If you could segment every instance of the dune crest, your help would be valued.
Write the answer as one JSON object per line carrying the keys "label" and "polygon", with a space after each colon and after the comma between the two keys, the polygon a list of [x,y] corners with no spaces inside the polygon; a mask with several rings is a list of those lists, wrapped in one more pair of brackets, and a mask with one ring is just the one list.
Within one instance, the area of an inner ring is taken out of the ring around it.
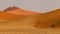
{"label": "dune crest", "polygon": [[20,8],[13,6],[15,7],[9,7],[4,10],[5,11],[10,11],[18,9],[20,9]]}

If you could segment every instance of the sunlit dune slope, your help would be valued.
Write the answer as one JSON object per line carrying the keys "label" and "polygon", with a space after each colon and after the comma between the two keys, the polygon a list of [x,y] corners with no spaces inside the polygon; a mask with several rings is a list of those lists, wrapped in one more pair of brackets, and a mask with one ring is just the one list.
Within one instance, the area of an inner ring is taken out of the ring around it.
{"label": "sunlit dune slope", "polygon": [[0,21],[9,20],[17,19],[22,17],[24,15],[21,15],[21,16],[9,13],[4,12],[0,12]]}
{"label": "sunlit dune slope", "polygon": [[5,12],[12,13],[18,15],[31,15],[38,14],[38,12],[34,12],[29,10],[25,10],[14,6],[13,7],[9,7],[3,11]]}

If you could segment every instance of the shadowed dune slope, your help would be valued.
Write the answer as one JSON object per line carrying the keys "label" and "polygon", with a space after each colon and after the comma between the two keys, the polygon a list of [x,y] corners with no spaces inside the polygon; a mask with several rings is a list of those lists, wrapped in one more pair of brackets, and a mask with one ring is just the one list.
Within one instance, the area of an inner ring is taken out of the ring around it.
{"label": "shadowed dune slope", "polygon": [[9,11],[13,10],[20,9],[20,8],[13,6],[15,7],[9,7],[4,10],[5,11]]}
{"label": "shadowed dune slope", "polygon": [[57,10],[53,10],[50,12],[48,12],[40,16],[36,19],[36,26],[34,27],[41,28],[60,28],[60,9],[55,9]]}

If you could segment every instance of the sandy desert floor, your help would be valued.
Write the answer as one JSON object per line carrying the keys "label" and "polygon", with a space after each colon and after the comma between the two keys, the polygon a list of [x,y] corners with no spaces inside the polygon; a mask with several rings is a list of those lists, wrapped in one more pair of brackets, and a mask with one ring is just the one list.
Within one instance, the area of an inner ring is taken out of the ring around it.
{"label": "sandy desert floor", "polygon": [[6,30],[2,29],[0,30],[0,34],[60,34],[60,29],[42,29],[38,30],[32,29],[4,29]]}
{"label": "sandy desert floor", "polygon": [[4,23],[0,23],[0,34],[60,34],[60,29],[39,29],[28,26],[30,25],[26,26],[28,25],[24,26],[23,26],[21,22],[20,25],[18,21],[18,23],[7,22],[7,23],[2,22]]}
{"label": "sandy desert floor", "polygon": [[[60,29],[36,29],[36,28],[33,28],[29,26],[26,26],[26,27],[21,25],[17,27],[17,26],[15,26],[16,24],[14,25],[13,24],[7,25],[5,24],[5,25],[3,23],[0,23],[0,24],[2,24],[2,25],[0,25],[0,34],[60,34]],[[13,26],[12,25],[13,25]]]}

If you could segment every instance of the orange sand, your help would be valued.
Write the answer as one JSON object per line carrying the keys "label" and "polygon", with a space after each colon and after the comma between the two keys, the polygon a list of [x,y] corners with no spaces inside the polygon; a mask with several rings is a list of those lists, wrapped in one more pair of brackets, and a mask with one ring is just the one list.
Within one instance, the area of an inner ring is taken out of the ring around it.
{"label": "orange sand", "polygon": [[1,21],[8,20],[16,19],[22,17],[22,16],[17,15],[9,13],[4,12],[0,12],[0,19]]}

